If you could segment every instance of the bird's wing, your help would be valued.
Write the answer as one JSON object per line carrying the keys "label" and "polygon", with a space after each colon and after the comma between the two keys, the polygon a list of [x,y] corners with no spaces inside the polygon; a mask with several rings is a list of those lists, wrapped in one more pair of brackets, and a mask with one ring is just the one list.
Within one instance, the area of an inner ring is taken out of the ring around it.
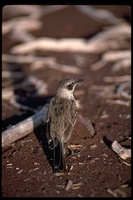
{"label": "bird's wing", "polygon": [[57,103],[55,103],[55,98],[53,98],[50,102],[48,109],[47,115],[46,132],[47,140],[48,138],[49,148],[52,149],[50,148],[52,145],[53,153],[53,171],[56,172],[56,171],[65,172],[66,168],[65,161],[65,154],[64,150],[65,150],[64,144],[58,136],[59,127],[58,120],[59,115],[55,112],[58,112],[58,109],[59,107]]}
{"label": "bird's wing", "polygon": [[76,121],[77,110],[76,109],[75,101],[70,101],[66,99],[57,99],[53,98],[49,106],[47,118],[47,137],[51,139],[53,144],[54,152],[54,158],[53,163],[54,171],[58,170],[59,171],[65,171],[66,167],[65,162],[65,156],[66,144],[70,138],[72,133],[73,127]]}
{"label": "bird's wing", "polygon": [[71,107],[71,122],[73,125],[74,126],[76,122],[77,118],[77,110],[75,101],[73,99]]}
{"label": "bird's wing", "polygon": [[70,112],[68,125],[64,133],[64,139],[65,143],[67,143],[71,137],[72,132],[75,124],[76,123],[77,115],[77,110],[75,101],[72,101],[71,104],[71,108],[69,112]]}

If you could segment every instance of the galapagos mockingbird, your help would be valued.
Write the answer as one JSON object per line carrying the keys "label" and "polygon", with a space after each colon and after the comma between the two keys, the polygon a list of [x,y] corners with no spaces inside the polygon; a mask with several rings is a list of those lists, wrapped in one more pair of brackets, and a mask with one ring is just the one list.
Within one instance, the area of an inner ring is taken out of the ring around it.
{"label": "galapagos mockingbird", "polygon": [[58,84],[56,96],[52,98],[50,102],[48,107],[47,118],[47,126],[46,133],[49,145],[51,143],[52,143],[53,149],[53,171],[56,172],[63,172],[63,174],[66,170],[65,157],[66,153],[66,149],[68,145],[69,140],[70,140],[74,125],[77,119],[77,113],[76,102],[73,94],[76,84],[80,82],[83,82],[83,79],[63,79]]}

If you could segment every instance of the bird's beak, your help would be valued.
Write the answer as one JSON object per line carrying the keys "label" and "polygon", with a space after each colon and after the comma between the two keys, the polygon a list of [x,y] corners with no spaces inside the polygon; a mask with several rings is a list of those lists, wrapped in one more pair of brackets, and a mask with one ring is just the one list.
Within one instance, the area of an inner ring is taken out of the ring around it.
{"label": "bird's beak", "polygon": [[82,79],[76,79],[75,83],[81,82],[85,81]]}

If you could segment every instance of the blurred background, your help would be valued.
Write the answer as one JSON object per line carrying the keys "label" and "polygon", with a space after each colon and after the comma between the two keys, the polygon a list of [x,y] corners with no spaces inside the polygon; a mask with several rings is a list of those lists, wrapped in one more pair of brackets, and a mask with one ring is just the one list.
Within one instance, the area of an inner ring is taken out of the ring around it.
{"label": "blurred background", "polygon": [[[77,124],[78,136],[74,136],[77,142],[85,144],[89,146],[99,142],[105,133],[112,141],[116,139],[121,140],[130,135],[130,131],[131,125],[130,121],[131,117],[130,111],[131,93],[131,7],[127,5],[72,5],[6,5],[2,11],[2,131],[7,129],[37,112],[47,103],[56,92],[57,85],[60,80],[66,78],[84,78],[84,83],[78,87],[75,93],[79,113],[88,120],[92,120],[95,128],[96,135],[91,141],[82,136],[83,128]],[[24,189],[20,190],[18,186],[20,181],[25,188],[25,182],[22,177],[15,175],[5,167],[7,163],[11,158],[13,163],[19,163],[18,158],[20,154],[23,154],[27,150],[22,147],[20,152],[14,158],[12,153],[9,160],[7,153],[3,153],[3,196],[77,196],[77,192],[73,189],[69,194],[64,190],[57,192],[53,185],[52,193],[45,185],[46,191],[38,189],[34,194],[34,185],[28,190]],[[111,175],[105,175],[109,178],[103,180],[104,184],[99,181],[99,186],[96,184],[98,175],[94,176],[94,167],[88,176],[93,176],[91,187],[84,174],[81,178],[85,180],[89,189],[80,188],[78,196],[113,196],[105,190],[106,186],[117,188],[125,182],[130,180],[130,172],[129,167],[124,167],[120,170],[119,179],[114,178],[115,187],[109,181]],[[124,196],[130,196],[130,187],[128,183]],[[112,171],[111,178],[118,176],[118,172]],[[112,161],[115,169],[116,161],[115,156]],[[33,148],[37,145],[35,140],[32,144]],[[79,178],[79,173],[77,170],[75,177]],[[103,151],[97,147],[97,152]],[[83,155],[87,156],[88,149]],[[7,180],[7,175],[12,178]],[[15,182],[9,183],[15,178]],[[32,184],[32,180],[26,187]],[[39,182],[41,189],[43,184]],[[99,164],[102,169],[103,163]],[[20,147],[21,143],[16,143]],[[122,193],[117,195],[121,197]],[[33,135],[29,136],[33,139]],[[90,189],[93,185],[93,190]],[[48,166],[44,166],[48,169]],[[103,171],[98,173],[104,173]]]}

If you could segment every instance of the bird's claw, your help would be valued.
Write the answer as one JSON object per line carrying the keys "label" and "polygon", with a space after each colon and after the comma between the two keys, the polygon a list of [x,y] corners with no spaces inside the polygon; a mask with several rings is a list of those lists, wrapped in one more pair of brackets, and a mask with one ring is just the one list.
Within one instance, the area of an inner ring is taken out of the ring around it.
{"label": "bird's claw", "polygon": [[82,147],[82,145],[70,145],[72,146],[68,146],[69,153],[66,155],[70,156],[74,156],[80,153],[81,150],[80,150]]}
{"label": "bird's claw", "polygon": [[49,140],[48,142],[48,146],[50,150],[54,149],[53,145],[52,140]]}

